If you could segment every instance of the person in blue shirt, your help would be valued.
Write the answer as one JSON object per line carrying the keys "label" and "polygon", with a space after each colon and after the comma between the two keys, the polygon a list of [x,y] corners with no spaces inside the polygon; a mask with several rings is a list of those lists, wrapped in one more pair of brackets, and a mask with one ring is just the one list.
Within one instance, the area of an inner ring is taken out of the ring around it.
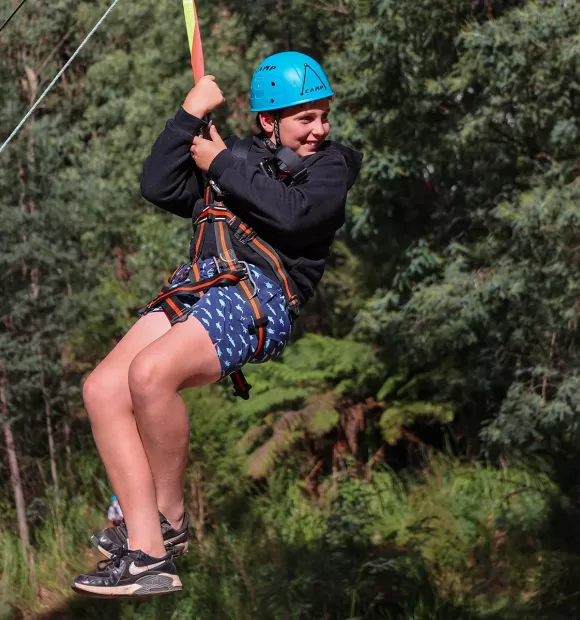
{"label": "person in blue shirt", "polygon": [[119,503],[118,499],[116,495],[112,495],[110,499],[110,504],[108,508],[107,516],[109,523],[109,527],[118,527],[124,523],[124,519],[121,507]]}

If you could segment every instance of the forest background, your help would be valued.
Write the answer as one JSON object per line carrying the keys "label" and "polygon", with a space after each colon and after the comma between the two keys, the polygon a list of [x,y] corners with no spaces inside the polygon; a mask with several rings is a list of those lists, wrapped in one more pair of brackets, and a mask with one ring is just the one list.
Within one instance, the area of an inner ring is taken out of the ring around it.
{"label": "forest background", "polygon": [[[196,543],[180,564],[184,593],[147,602],[107,602],[70,598],[69,579],[98,560],[87,544],[91,533],[103,526],[110,488],[96,453],[80,396],[83,379],[135,320],[135,312],[187,256],[190,223],[157,210],[139,196],[139,173],[153,142],[192,85],[181,1],[142,0],[118,6],[0,159],[0,251],[2,311],[0,322],[0,619],[20,618],[364,619],[576,618],[580,616],[580,471],[577,458],[580,429],[579,321],[580,257],[580,7],[575,0],[213,0],[198,0],[207,71],[215,74],[228,99],[215,121],[222,134],[250,135],[254,126],[247,99],[249,78],[263,56],[286,48],[306,51],[324,63],[337,94],[332,113],[333,137],[365,152],[364,170],[349,198],[347,226],[340,233],[318,294],[302,315],[297,336],[282,360],[248,370],[254,389],[250,402],[235,402],[228,384],[185,393],[191,417],[191,451],[186,497]],[[5,138],[107,7],[104,1],[30,0],[0,35],[0,138]]]}

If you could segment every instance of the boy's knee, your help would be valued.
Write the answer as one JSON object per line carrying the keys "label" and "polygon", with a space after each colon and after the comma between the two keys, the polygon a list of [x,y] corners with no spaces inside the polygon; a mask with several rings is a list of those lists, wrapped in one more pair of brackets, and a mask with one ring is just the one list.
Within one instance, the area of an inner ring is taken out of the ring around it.
{"label": "boy's knee", "polygon": [[112,377],[106,373],[97,369],[88,376],[83,385],[83,399],[90,418],[93,418],[101,412],[109,410],[111,403],[119,403],[121,395],[119,394],[120,388],[118,378]]}
{"label": "boy's knee", "polygon": [[129,388],[132,395],[139,395],[148,394],[158,389],[159,386],[163,384],[163,369],[161,364],[157,357],[148,353],[141,353],[135,357],[130,366],[128,378],[129,380]]}

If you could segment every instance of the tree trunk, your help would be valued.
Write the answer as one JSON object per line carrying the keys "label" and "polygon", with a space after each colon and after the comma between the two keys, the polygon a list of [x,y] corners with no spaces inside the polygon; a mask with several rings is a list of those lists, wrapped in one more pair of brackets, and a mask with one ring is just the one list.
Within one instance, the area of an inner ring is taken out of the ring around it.
{"label": "tree trunk", "polygon": [[67,409],[67,415],[64,422],[65,451],[66,457],[66,463],[65,467],[66,473],[66,479],[67,483],[66,487],[70,491],[70,486],[72,482],[72,474],[71,463],[72,459],[71,440],[71,428],[70,417]]}
{"label": "tree trunk", "polygon": [[192,517],[197,540],[199,544],[203,543],[205,523],[205,506],[204,495],[202,485],[202,475],[200,469],[196,466],[195,466],[191,480],[192,509],[190,513]]}
{"label": "tree trunk", "polygon": [[50,467],[54,499],[54,515],[56,532],[61,548],[61,550],[64,554],[64,534],[61,523],[60,504],[60,493],[56,454],[53,430],[52,413],[49,394],[46,385],[43,364],[43,359],[41,349],[39,344],[38,349],[38,359],[40,371],[40,386],[44,405],[45,421],[47,433]]}
{"label": "tree trunk", "polygon": [[30,548],[30,538],[28,526],[26,518],[26,508],[23,491],[19,465],[12,430],[8,418],[8,405],[6,387],[6,379],[3,361],[0,361],[0,409],[2,429],[4,437],[6,453],[9,466],[10,478],[15,504],[20,538],[25,549],[28,552]]}
{"label": "tree trunk", "polygon": [[[33,549],[30,540],[30,533],[26,518],[26,508],[19,466],[11,428],[8,419],[8,409],[6,389],[6,374],[2,359],[0,370],[2,422],[10,470],[11,483],[15,500],[20,537],[27,557],[31,584],[35,592],[38,593]],[[35,167],[35,146],[33,137],[29,133],[26,156],[26,169],[20,161],[18,175],[20,188],[19,207],[23,212],[33,212],[36,208],[35,202],[29,195],[27,189],[28,181]],[[30,104],[34,103],[38,90],[38,75],[27,65],[25,55],[22,58],[27,80],[21,80],[23,90]],[[33,267],[30,271],[27,262],[23,260],[22,267],[22,273],[24,277],[30,274],[30,288],[33,298],[38,297],[38,286],[39,280],[38,267]],[[28,241],[28,235],[24,234],[23,240]]]}
{"label": "tree trunk", "polygon": [[[58,537],[63,547],[64,541],[60,520],[60,493],[54,437],[52,419],[52,413],[50,401],[50,396],[45,379],[42,350],[39,344],[37,350],[40,378],[40,387],[43,401],[49,453],[50,466],[54,497],[54,515]],[[38,76],[32,68],[25,64],[25,70],[27,81],[26,90],[28,94],[30,106],[36,99],[39,85]],[[31,133],[28,137],[27,150],[27,159],[28,179],[32,178],[35,171],[36,162],[34,137]],[[34,265],[30,268],[30,292],[33,302],[38,301],[40,276],[38,266]],[[32,214],[36,213],[36,204],[33,197],[28,192],[25,200],[28,212]]]}
{"label": "tree trunk", "polygon": [[38,352],[40,371],[41,389],[44,403],[45,419],[49,451],[50,466],[54,498],[54,509],[55,527],[61,550],[64,556],[64,533],[61,521],[60,502],[60,493],[56,453],[53,430],[52,417],[52,413],[48,391],[45,382],[42,356],[39,345]]}
{"label": "tree trunk", "polygon": [[19,464],[12,430],[9,422],[8,415],[7,382],[5,370],[4,361],[0,359],[0,421],[4,438],[6,454],[8,462],[10,475],[10,482],[12,489],[16,510],[19,534],[20,539],[28,561],[32,584],[36,591],[36,583],[33,552],[30,540],[30,533],[26,516],[26,505],[24,496]]}
{"label": "tree trunk", "polygon": [[[44,399],[45,411],[45,416],[48,440],[51,475],[56,501],[58,501],[60,491],[59,488],[59,483],[56,459],[56,454],[53,434],[51,410],[50,404],[48,399],[45,395]],[[57,514],[58,512],[58,504],[57,506]]]}
{"label": "tree trunk", "polygon": [[47,432],[51,475],[55,496],[58,502],[59,490],[59,483],[53,430],[52,417],[52,413],[49,394],[46,385],[43,364],[43,356],[39,345],[38,350],[38,356],[40,371],[40,384],[44,405],[45,420]]}

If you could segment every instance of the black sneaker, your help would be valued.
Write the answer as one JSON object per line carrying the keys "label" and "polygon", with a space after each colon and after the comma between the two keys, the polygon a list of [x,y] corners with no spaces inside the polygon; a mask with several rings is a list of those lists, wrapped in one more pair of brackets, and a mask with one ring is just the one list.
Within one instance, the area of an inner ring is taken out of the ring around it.
{"label": "black sneaker", "polygon": [[[159,512],[162,535],[166,550],[171,553],[173,557],[178,557],[186,553],[188,549],[188,527],[189,525],[187,512],[184,515],[181,528],[175,530],[164,516]],[[115,527],[108,527],[98,532],[91,537],[91,542],[105,557],[110,558],[115,551],[123,547],[127,540],[127,529],[126,525],[122,525]]]}
{"label": "black sneaker", "polygon": [[94,572],[80,575],[72,581],[72,589],[76,592],[83,595],[100,598],[114,597],[118,598],[147,597],[170,593],[182,590],[182,584],[177,572],[170,553],[161,558],[155,558],[137,550],[129,550],[124,546],[115,551],[110,559],[99,562]]}

